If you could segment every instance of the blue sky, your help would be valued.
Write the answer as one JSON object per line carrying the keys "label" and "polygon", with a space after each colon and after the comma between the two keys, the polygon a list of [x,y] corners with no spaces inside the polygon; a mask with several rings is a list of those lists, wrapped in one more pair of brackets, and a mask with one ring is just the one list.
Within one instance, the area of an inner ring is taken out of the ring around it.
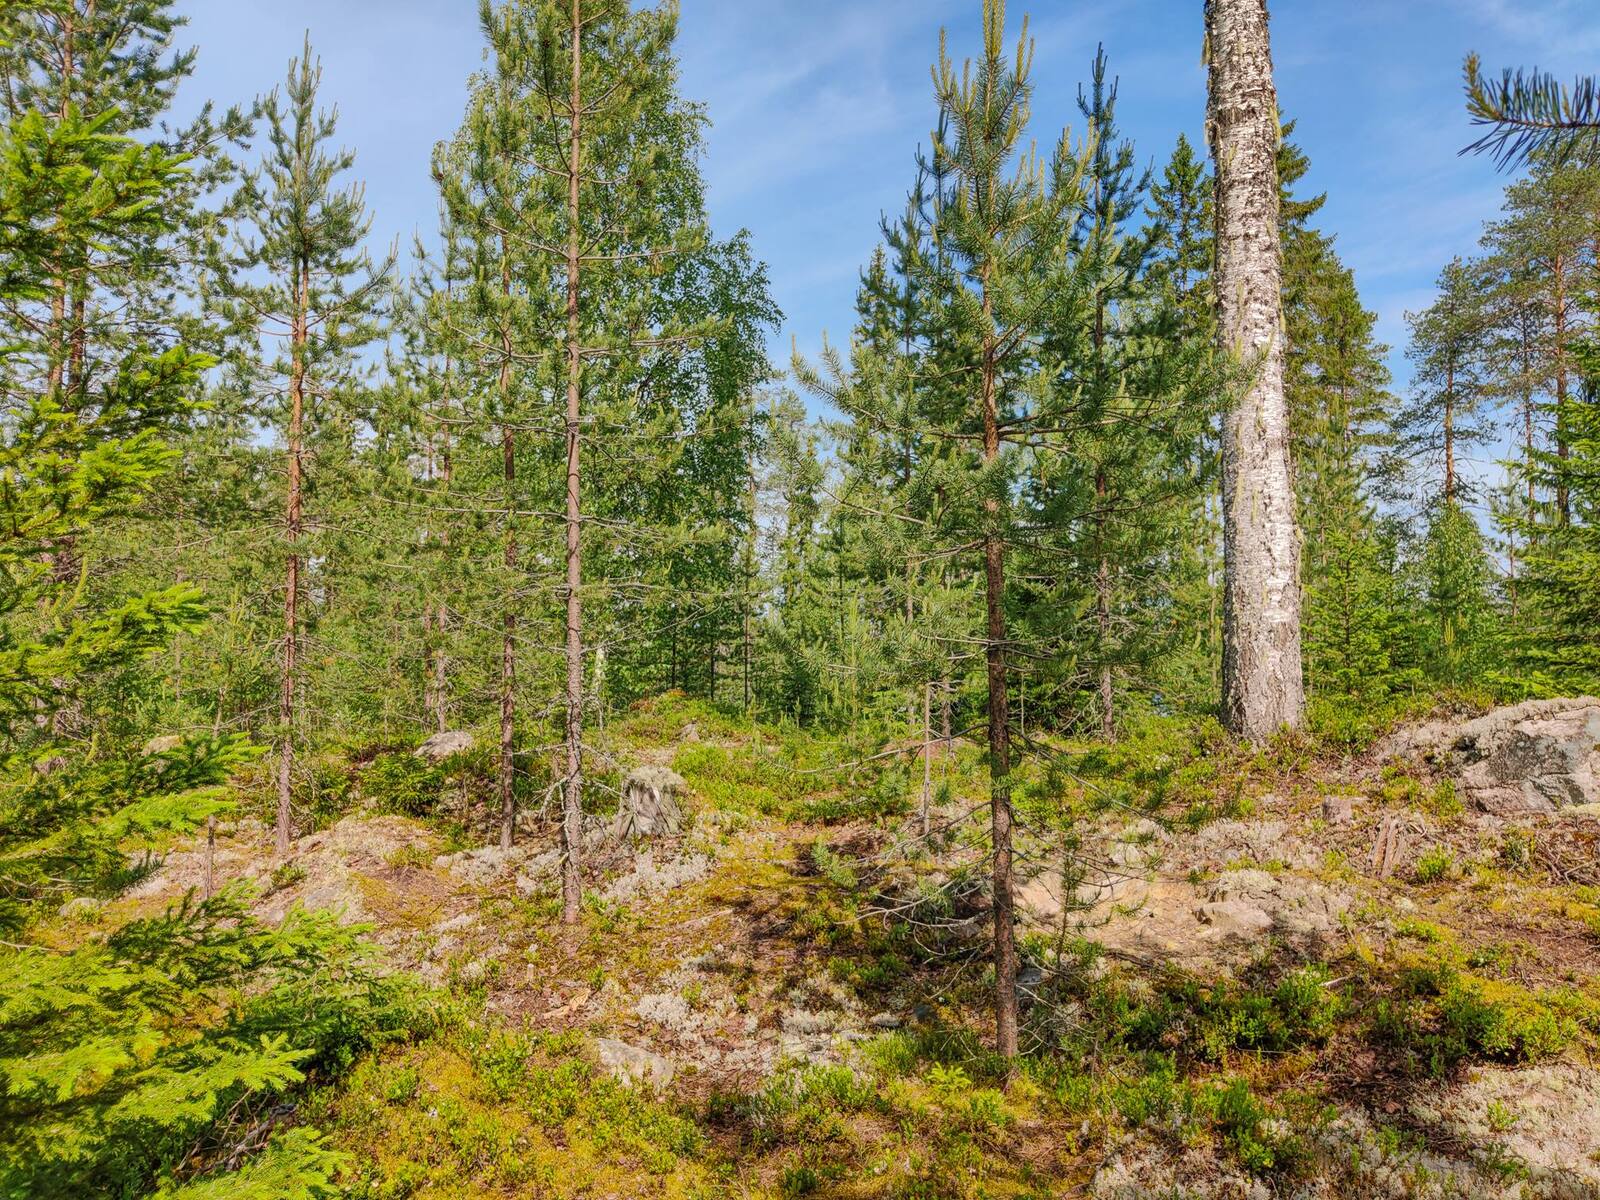
{"label": "blue sky", "polygon": [[[722,234],[746,226],[771,269],[774,294],[789,320],[772,349],[786,363],[791,334],[805,353],[816,350],[823,332],[847,333],[858,272],[876,242],[879,215],[898,210],[913,176],[913,154],[932,123],[929,70],[943,25],[958,59],[976,50],[979,0],[683,0],[679,45],[685,94],[708,103],[712,121],[706,167],[713,221]],[[1281,106],[1313,164],[1307,187],[1330,194],[1321,221],[1356,274],[1365,303],[1378,311],[1399,384],[1405,381],[1403,311],[1427,304],[1437,270],[1454,254],[1473,251],[1481,224],[1495,213],[1504,182],[1487,159],[1456,157],[1472,135],[1462,109],[1459,76],[1463,53],[1476,48],[1489,66],[1536,65],[1565,76],[1600,69],[1600,4],[1589,0],[1274,0],[1272,25]],[[188,38],[201,52],[185,103],[241,101],[276,84],[308,28],[325,67],[325,97],[340,108],[342,139],[356,150],[380,242],[434,228],[436,205],[427,169],[431,147],[460,122],[467,76],[483,64],[473,0],[186,0]],[[1121,117],[1143,160],[1161,166],[1181,130],[1199,145],[1204,102],[1199,0],[1010,0],[1012,31],[1027,10],[1037,42],[1034,130],[1043,145],[1079,120],[1074,97],[1099,42],[1121,82]]]}

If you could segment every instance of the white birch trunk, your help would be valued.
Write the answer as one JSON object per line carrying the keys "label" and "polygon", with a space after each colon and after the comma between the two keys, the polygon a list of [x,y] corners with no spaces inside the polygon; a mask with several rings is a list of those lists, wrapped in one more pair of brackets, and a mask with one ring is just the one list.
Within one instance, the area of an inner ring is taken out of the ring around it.
{"label": "white birch trunk", "polygon": [[1208,135],[1216,168],[1216,288],[1221,346],[1241,363],[1246,375],[1223,423],[1224,585],[1223,711],[1229,729],[1254,743],[1300,723],[1304,708],[1300,621],[1299,541],[1291,462],[1289,417],[1284,388],[1284,343],[1276,156],[1281,130],[1273,80],[1266,0],[1208,0],[1205,11],[1209,70]]}

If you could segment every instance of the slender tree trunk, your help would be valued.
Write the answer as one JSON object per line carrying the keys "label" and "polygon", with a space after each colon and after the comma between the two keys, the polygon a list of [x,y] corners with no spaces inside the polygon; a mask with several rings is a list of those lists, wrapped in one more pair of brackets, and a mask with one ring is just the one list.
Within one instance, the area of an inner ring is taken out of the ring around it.
{"label": "slender tree trunk", "polygon": [[277,853],[281,856],[288,854],[291,838],[291,799],[294,762],[293,724],[298,683],[298,609],[301,559],[298,546],[303,527],[302,444],[308,331],[309,265],[303,261],[297,265],[295,309],[291,331],[290,411],[287,432],[287,491],[285,535],[287,557],[284,599],[283,648],[278,719],[280,734],[275,835]]}
{"label": "slender tree trunk", "polygon": [[[1017,958],[1014,922],[1012,823],[1006,629],[1004,606],[1004,546],[999,499],[991,495],[983,501],[987,526],[984,539],[986,622],[986,659],[988,694],[988,737],[990,756],[993,914],[995,945],[997,1051],[1006,1059],[1014,1059],[1018,1050]],[[992,334],[992,301],[987,292],[987,270],[983,271],[985,332],[981,373],[981,395],[984,463],[991,468],[998,462],[1000,448],[995,339]]]}
{"label": "slender tree trunk", "polygon": [[924,685],[922,757],[923,763],[923,773],[920,815],[921,834],[925,839],[930,831],[931,767],[933,742],[931,712],[933,685],[931,681]]}
{"label": "slender tree trunk", "polygon": [[[1569,387],[1569,374],[1567,362],[1567,330],[1566,295],[1564,271],[1566,264],[1564,258],[1558,254],[1553,264],[1554,286],[1553,324],[1555,359],[1555,396],[1556,406],[1555,439],[1557,457],[1565,462],[1570,456],[1570,449],[1566,418],[1566,411]],[[1570,523],[1570,499],[1565,471],[1556,474],[1556,522],[1564,526]]]}
{"label": "slender tree trunk", "polygon": [[[445,638],[447,633],[449,613],[447,601],[440,599],[435,610],[434,623],[436,641],[433,662],[434,703],[433,715],[437,732],[445,732],[448,724],[449,696],[449,658]],[[453,477],[453,461],[446,433],[440,478],[448,495]],[[447,552],[451,539],[448,527],[441,533],[441,545]]]}
{"label": "slender tree trunk", "polygon": [[1456,492],[1455,448],[1454,425],[1454,368],[1453,363],[1447,366],[1443,419],[1443,436],[1445,459],[1444,499],[1447,505],[1453,504]]}
{"label": "slender tree trunk", "polygon": [[744,567],[744,588],[742,630],[742,661],[743,711],[747,713],[751,711],[752,695],[753,622],[753,590],[754,558],[751,545],[755,536],[753,522],[747,538],[747,558]]}
{"label": "slender tree trunk", "polygon": [[[515,716],[517,608],[515,580],[518,560],[515,484],[516,477],[515,436],[509,412],[512,376],[512,344],[510,326],[502,323],[499,385],[502,419],[502,469],[506,512],[503,554],[507,592],[503,598],[498,781],[500,804],[500,847],[508,850],[513,846],[515,833],[514,752]],[[509,253],[506,240],[502,238],[502,289],[509,296],[511,286]]]}
{"label": "slender tree trunk", "polygon": [[583,673],[581,581],[580,438],[581,335],[579,305],[581,232],[580,225],[582,34],[581,0],[571,0],[571,88],[569,101],[571,117],[568,171],[567,299],[566,494],[566,735],[567,764],[562,831],[563,866],[562,885],[563,899],[562,922],[571,925],[579,921],[581,900],[582,798],[581,714]]}
{"label": "slender tree trunk", "polygon": [[1252,742],[1262,742],[1279,729],[1299,726],[1304,708],[1300,619],[1299,541],[1291,464],[1289,419],[1284,387],[1284,350],[1276,156],[1281,131],[1273,81],[1266,0],[1208,0],[1205,11],[1209,64],[1208,129],[1216,172],[1216,289],[1221,347],[1248,372],[1248,385],[1226,414],[1223,427],[1224,567],[1223,711],[1228,728]]}
{"label": "slender tree trunk", "polygon": [[[65,244],[57,243],[51,301],[50,354],[47,376],[47,391],[54,398],[58,398],[63,385],[68,354],[67,297],[70,282]],[[69,8],[61,20],[61,66],[59,102],[56,116],[64,122],[70,110],[72,89],[76,74],[75,37],[75,11]],[[58,214],[58,226],[64,224],[64,217]]]}
{"label": "slender tree trunk", "polygon": [[1115,725],[1113,671],[1109,658],[1110,626],[1110,564],[1104,549],[1104,507],[1108,486],[1103,466],[1096,471],[1096,492],[1101,511],[1096,519],[1100,555],[1096,578],[1096,620],[1101,660],[1099,671],[1099,702],[1102,739],[1108,742],[1115,741]]}

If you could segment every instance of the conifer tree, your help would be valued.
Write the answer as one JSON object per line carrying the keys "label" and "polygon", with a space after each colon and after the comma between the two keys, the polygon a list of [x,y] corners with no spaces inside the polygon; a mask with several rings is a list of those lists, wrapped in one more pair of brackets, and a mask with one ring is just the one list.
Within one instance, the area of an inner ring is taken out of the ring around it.
{"label": "conifer tree", "polygon": [[1471,478],[1463,474],[1469,449],[1489,442],[1491,430],[1480,418],[1488,390],[1484,371],[1486,318],[1482,297],[1485,288],[1475,272],[1458,258],[1445,267],[1438,280],[1439,297],[1423,312],[1407,314],[1412,339],[1407,353],[1413,364],[1412,398],[1393,418],[1397,454],[1406,463],[1436,471],[1436,500],[1445,506],[1460,505],[1475,490]]}
{"label": "conifer tree", "polygon": [[[1483,244],[1493,262],[1516,265],[1516,292],[1523,303],[1532,302],[1544,308],[1543,329],[1533,370],[1549,400],[1555,453],[1560,457],[1570,453],[1564,420],[1579,377],[1574,352],[1593,326],[1584,298],[1596,265],[1595,215],[1600,209],[1600,164],[1548,154],[1535,155],[1529,175],[1507,188],[1502,217],[1486,226]],[[1571,507],[1562,482],[1555,483],[1553,520],[1563,525],[1570,520]]]}
{"label": "conifer tree", "polygon": [[[287,853],[291,838],[296,706],[301,683],[302,598],[304,589],[307,466],[320,433],[336,429],[340,390],[359,372],[359,352],[379,336],[393,256],[375,263],[363,246],[371,222],[361,185],[341,182],[355,162],[351,151],[328,151],[338,116],[317,108],[321,69],[313,60],[308,37],[303,54],[291,62],[283,93],[274,92],[263,105],[270,146],[263,162],[246,180],[232,201],[232,213],[253,227],[216,265],[220,307],[239,338],[236,388],[255,397],[261,413],[282,434],[284,462],[283,509],[284,578],[281,662],[277,728],[277,802],[275,834],[279,854]],[[279,351],[272,359],[261,353],[274,343]]]}
{"label": "conifer tree", "polygon": [[[194,736],[165,751],[140,754],[99,712],[126,694],[126,677],[179,632],[199,626],[207,606],[190,583],[110,596],[58,571],[56,553],[66,541],[92,549],[95,530],[143,508],[175,457],[166,441],[194,411],[211,358],[180,346],[157,306],[112,346],[90,346],[70,404],[60,385],[38,386],[56,364],[57,326],[31,318],[60,297],[59,246],[156,243],[182,226],[192,186],[182,156],[108,131],[101,115],[72,106],[63,118],[28,110],[9,119],[0,134],[0,474],[0,891],[0,1176],[0,1195],[220,1195],[306,1199],[327,1193],[338,1159],[307,1128],[277,1136],[238,1170],[185,1162],[218,1122],[303,1079],[309,1061],[332,1046],[331,1030],[379,1026],[347,1005],[373,980],[353,964],[354,937],[326,918],[294,917],[274,931],[253,921],[237,893],[187,900],[157,917],[109,925],[101,936],[65,940],[38,921],[72,898],[94,906],[126,885],[129,847],[194,827],[230,806],[224,781],[251,751],[237,736]],[[53,719],[70,708],[96,725],[83,729]]]}
{"label": "conifer tree", "polygon": [[[751,338],[773,318],[762,277],[739,240],[714,244],[706,235],[703,190],[696,163],[704,114],[676,94],[675,8],[633,9],[621,0],[516,0],[482,6],[481,21],[490,46],[491,70],[477,84],[466,124],[438,167],[452,221],[496,264],[493,290],[514,320],[500,323],[488,355],[500,365],[502,395],[517,396],[539,474],[558,468],[562,571],[548,589],[561,603],[563,920],[577,921],[580,898],[585,714],[592,694],[585,658],[606,639],[607,591],[585,585],[585,562],[615,590],[642,559],[638,545],[669,528],[673,539],[686,539],[696,516],[679,499],[707,478],[694,472],[716,464],[709,500],[728,523],[742,513],[744,407],[752,380]],[[617,465],[615,486],[584,481],[583,457],[589,445],[604,446]],[[684,373],[709,367],[692,394],[713,399],[714,411],[696,413]],[[726,552],[720,556],[724,594],[734,586]],[[561,395],[557,410],[539,409],[538,398]],[[520,453],[506,440],[508,478]],[[680,358],[692,348],[700,357],[691,369]]]}
{"label": "conifer tree", "polygon": [[[1058,270],[1070,226],[1083,201],[1083,163],[1064,137],[1049,160],[1022,149],[1030,114],[1032,46],[1025,23],[1013,53],[1007,54],[1002,0],[985,0],[981,56],[958,72],[942,40],[934,81],[940,118],[923,170],[927,204],[938,217],[924,225],[926,246],[906,245],[903,261],[922,301],[935,315],[924,373],[944,383],[916,390],[916,424],[923,438],[944,448],[924,456],[908,496],[921,498],[891,515],[924,526],[920,536],[948,554],[953,546],[977,546],[984,601],[982,633],[990,778],[991,880],[995,947],[997,1048],[1008,1059],[1017,1054],[1017,1004],[1011,785],[1012,748],[1006,551],[1018,536],[1015,490],[1017,457],[1006,448],[1037,439],[1062,421],[1053,390],[1033,387],[1046,311],[1056,296],[1055,285],[1071,281]],[[876,429],[903,430],[906,424],[905,368],[917,375],[913,359],[897,367],[868,352],[853,372],[830,350],[825,377],[796,360],[802,382],[832,398],[852,419]]]}
{"label": "conifer tree", "polygon": [[1600,352],[1589,342],[1576,347],[1575,358],[1583,380],[1577,397],[1569,401],[1566,415],[1567,455],[1544,449],[1535,451],[1527,474],[1544,488],[1566,487],[1573,520],[1551,529],[1534,512],[1513,519],[1510,526],[1521,535],[1526,550],[1517,593],[1526,600],[1517,622],[1523,631],[1520,654],[1524,664],[1539,671],[1547,686],[1589,691],[1600,682],[1600,588],[1600,429]]}

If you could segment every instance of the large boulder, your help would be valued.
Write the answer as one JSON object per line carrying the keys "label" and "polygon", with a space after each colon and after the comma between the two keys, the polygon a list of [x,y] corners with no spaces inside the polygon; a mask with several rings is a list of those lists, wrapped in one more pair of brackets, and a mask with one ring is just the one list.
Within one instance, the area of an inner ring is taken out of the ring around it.
{"label": "large boulder", "polygon": [[414,754],[434,764],[440,763],[454,755],[471,750],[474,744],[473,734],[468,731],[444,731],[431,736],[418,746]]}
{"label": "large boulder", "polygon": [[617,833],[623,840],[675,835],[683,829],[683,815],[677,797],[688,786],[682,777],[665,767],[648,765],[633,769],[624,780],[622,801],[617,816]]}
{"label": "large boulder", "polygon": [[1380,757],[1421,759],[1439,766],[1453,777],[1463,800],[1498,815],[1551,811],[1600,802],[1600,698],[1581,697],[1530,701],[1497,709],[1475,719],[1434,721],[1397,732],[1379,746]]}

